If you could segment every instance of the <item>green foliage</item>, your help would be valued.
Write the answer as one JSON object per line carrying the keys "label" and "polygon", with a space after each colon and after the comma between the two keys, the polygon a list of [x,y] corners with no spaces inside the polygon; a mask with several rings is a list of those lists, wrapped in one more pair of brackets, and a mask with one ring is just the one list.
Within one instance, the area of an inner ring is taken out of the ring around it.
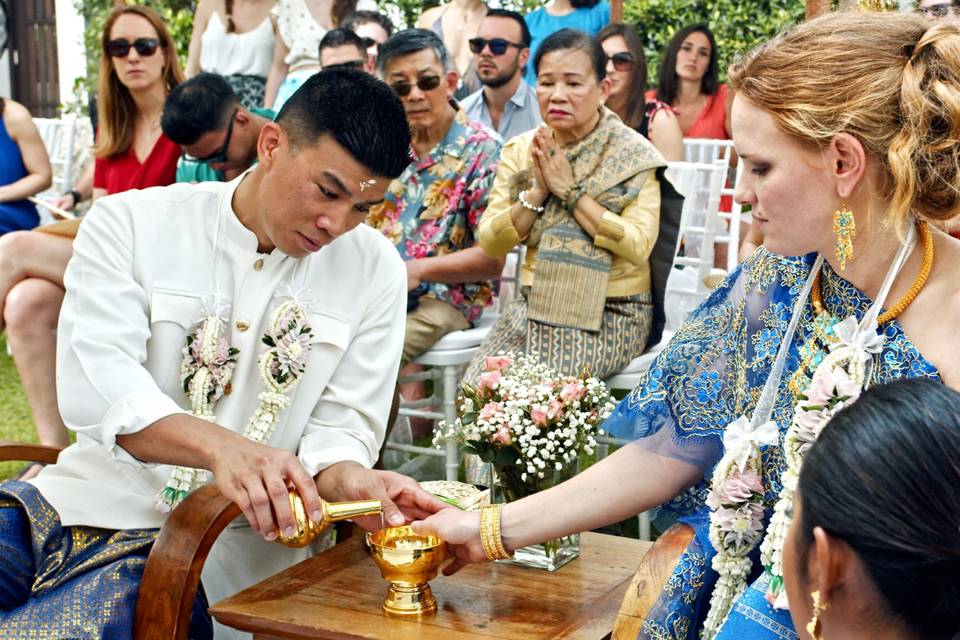
{"label": "green foliage", "polygon": [[725,79],[727,66],[739,56],[804,18],[804,3],[798,0],[755,0],[748,2],[737,0],[625,0],[624,5],[624,22],[633,25],[644,42],[648,65],[648,82],[652,87],[656,85],[662,53],[675,33],[689,24],[706,23],[717,38],[721,76]]}

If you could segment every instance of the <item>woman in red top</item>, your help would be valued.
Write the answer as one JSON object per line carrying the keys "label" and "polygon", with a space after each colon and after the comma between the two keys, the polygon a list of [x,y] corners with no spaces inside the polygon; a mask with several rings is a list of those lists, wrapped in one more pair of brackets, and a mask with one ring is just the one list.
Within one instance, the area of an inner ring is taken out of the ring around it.
{"label": "woman in red top", "polygon": [[[160,120],[164,102],[170,90],[183,80],[173,41],[159,14],[143,6],[123,6],[113,11],[107,19],[101,40],[101,61],[99,87],[99,128],[96,142],[93,199],[112,193],[174,183],[180,148],[161,133]],[[63,275],[72,251],[74,228],[63,235],[54,235],[58,231],[9,233],[0,238],[0,309],[7,336],[31,408],[41,444],[68,446],[68,435],[57,408],[54,368],[56,347],[54,331],[64,295]],[[18,475],[18,479],[27,479],[37,474],[39,467],[31,464]]]}
{"label": "woman in red top", "polygon": [[676,110],[680,126],[685,138],[730,139],[730,112],[733,96],[726,85],[719,82],[719,69],[716,43],[712,33],[705,24],[689,25],[677,33],[669,43],[660,67],[658,88],[647,93],[648,99],[657,99],[670,105]]}
{"label": "woman in red top", "polygon": [[94,152],[96,159],[93,197],[133,189],[167,185],[174,182],[180,148],[162,134],[160,120],[165,99],[170,90],[184,79],[172,39],[159,15],[144,6],[127,6],[116,9],[107,20],[101,40],[102,53],[100,70],[98,115],[100,124]]}

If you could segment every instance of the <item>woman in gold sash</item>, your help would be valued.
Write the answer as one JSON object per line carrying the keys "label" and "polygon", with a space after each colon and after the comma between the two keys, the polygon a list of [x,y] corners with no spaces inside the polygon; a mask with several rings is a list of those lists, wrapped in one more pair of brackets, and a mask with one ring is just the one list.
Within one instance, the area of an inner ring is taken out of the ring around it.
{"label": "woman in gold sash", "polygon": [[501,162],[479,229],[480,246],[492,257],[502,257],[520,243],[526,246],[526,258],[520,269],[521,294],[492,328],[466,378],[475,379],[485,356],[508,351],[525,351],[565,374],[578,374],[584,369],[601,379],[617,372],[644,350],[650,330],[652,314],[648,258],[658,233],[660,193],[655,171],[666,164],[656,148],[602,105],[609,93],[605,53],[598,42],[580,32],[564,28],[545,39],[533,62],[538,74],[537,97],[545,126],[511,139],[502,149]]}

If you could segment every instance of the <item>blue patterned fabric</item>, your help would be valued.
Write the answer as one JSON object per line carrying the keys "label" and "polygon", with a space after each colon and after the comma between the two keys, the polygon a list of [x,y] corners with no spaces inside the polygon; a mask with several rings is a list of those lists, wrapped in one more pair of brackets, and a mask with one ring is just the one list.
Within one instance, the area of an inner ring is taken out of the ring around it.
{"label": "blue patterned fabric", "polygon": [[[722,454],[722,429],[741,415],[751,415],[777,353],[793,307],[816,256],[785,258],[760,249],[734,272],[689,317],[631,394],[624,398],[602,428],[616,437],[637,440],[637,444],[655,453],[695,465],[703,471],[705,480],[661,507],[659,515],[690,524],[697,534],[645,622],[640,637],[660,640],[698,637],[716,576],[710,565],[714,552],[708,538],[709,512],[705,505],[707,482]],[[789,426],[797,399],[831,340],[829,317],[862,316],[872,300],[825,266],[820,280],[826,315],[818,317],[807,303],[789,350],[773,416],[783,435]],[[940,380],[937,369],[918,352],[895,320],[881,325],[886,339],[882,352],[875,356],[870,385],[915,376]],[[773,618],[764,600],[752,598],[749,589],[733,614],[742,618],[735,634],[722,637],[749,640],[795,637],[774,631],[778,625],[789,627],[789,617],[777,612]],[[768,518],[780,489],[780,475],[785,465],[780,447],[770,447],[762,452]],[[761,574],[758,559],[752,581]]]}
{"label": "blue patterned fabric", "polygon": [[[62,527],[57,513],[32,485],[16,481],[0,482],[0,585],[0,639],[9,640],[100,639],[121,640],[132,638],[134,615],[139,585],[148,554],[157,534],[157,529],[116,531],[79,526]],[[212,639],[212,627],[206,612],[206,600],[200,592],[195,603],[189,638]]]}

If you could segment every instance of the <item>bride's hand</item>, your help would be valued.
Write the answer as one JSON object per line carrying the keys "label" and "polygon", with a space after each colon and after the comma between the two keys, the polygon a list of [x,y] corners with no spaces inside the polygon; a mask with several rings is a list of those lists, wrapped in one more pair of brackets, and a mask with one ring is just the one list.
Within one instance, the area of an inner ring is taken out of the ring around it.
{"label": "bride's hand", "polygon": [[447,543],[448,549],[454,556],[454,560],[447,565],[443,571],[444,575],[452,575],[469,563],[488,561],[487,556],[483,548],[480,535],[480,513],[471,511],[463,511],[449,507],[423,520],[414,522],[410,525],[416,533],[421,534],[431,533],[439,536]]}

